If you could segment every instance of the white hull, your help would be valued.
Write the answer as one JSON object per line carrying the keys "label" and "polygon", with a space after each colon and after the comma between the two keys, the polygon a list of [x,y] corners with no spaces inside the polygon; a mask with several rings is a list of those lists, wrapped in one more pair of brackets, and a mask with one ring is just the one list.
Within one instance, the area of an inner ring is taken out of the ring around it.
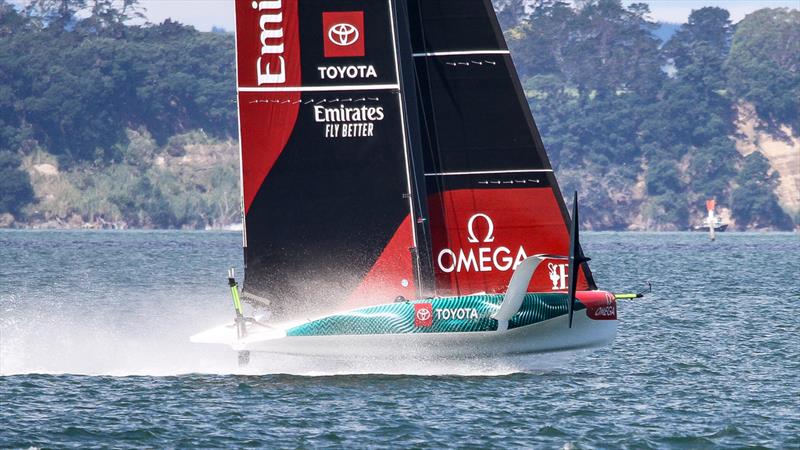
{"label": "white hull", "polygon": [[484,358],[497,358],[521,356],[540,353],[568,352],[599,347],[611,344],[616,334],[618,320],[591,320],[583,310],[575,315],[572,329],[568,328],[566,315],[539,323],[505,331],[361,335],[286,337],[284,331],[250,325],[248,338],[237,340],[233,323],[192,336],[192,341],[198,343],[228,344],[235,350],[252,352],[254,357],[259,357],[259,353],[300,357],[340,360],[444,360],[449,359],[460,360],[477,357]]}

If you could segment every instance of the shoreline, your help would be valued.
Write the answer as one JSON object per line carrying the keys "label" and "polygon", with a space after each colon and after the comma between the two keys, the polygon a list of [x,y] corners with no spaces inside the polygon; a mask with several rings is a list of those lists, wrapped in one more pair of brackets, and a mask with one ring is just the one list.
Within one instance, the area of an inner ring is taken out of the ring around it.
{"label": "shoreline", "polygon": [[[0,232],[34,231],[39,232],[45,231],[66,232],[108,232],[119,233],[130,232],[134,233],[145,232],[223,232],[238,233],[242,232],[241,224],[232,224],[227,226],[219,227],[193,228],[151,228],[147,227],[103,228],[79,227],[46,227],[32,226],[0,227]],[[609,233],[654,234],[690,234],[702,236],[708,233],[686,230],[627,230],[599,229],[597,230],[582,230],[582,233],[598,234]],[[750,234],[800,234],[800,227],[794,230],[757,229],[745,230],[730,230],[723,232],[717,232],[717,236],[729,234],[735,235]]]}

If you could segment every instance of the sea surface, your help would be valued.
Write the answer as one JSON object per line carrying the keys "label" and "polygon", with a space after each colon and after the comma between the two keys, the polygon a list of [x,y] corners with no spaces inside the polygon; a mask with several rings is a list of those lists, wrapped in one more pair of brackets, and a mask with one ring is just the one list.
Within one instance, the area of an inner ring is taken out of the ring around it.
{"label": "sea surface", "polygon": [[256,359],[247,369],[238,369],[233,351],[188,343],[188,336],[232,318],[225,269],[241,265],[240,234],[220,232],[132,232],[0,231],[0,448],[124,447],[415,448],[467,447],[528,448],[800,448],[800,235],[720,233],[714,243],[703,233],[584,233],[584,246],[599,286],[617,292],[639,290],[652,282],[653,294],[619,305],[620,329],[614,345],[554,367],[522,371],[509,367],[395,366],[357,374]]}

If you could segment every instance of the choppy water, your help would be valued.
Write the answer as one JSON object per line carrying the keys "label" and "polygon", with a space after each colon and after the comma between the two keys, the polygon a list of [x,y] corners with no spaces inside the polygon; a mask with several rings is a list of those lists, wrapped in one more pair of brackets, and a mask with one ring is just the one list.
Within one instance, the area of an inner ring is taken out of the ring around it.
{"label": "choppy water", "polygon": [[[654,293],[645,299],[621,304],[620,329],[615,345],[581,358],[564,368],[517,374],[507,367],[492,369],[413,368],[430,375],[353,375],[325,373],[325,369],[269,364],[239,374],[231,351],[189,344],[187,336],[231,317],[224,269],[240,262],[240,236],[235,233],[152,232],[61,232],[1,231],[0,242],[0,447],[400,447],[475,447],[614,448],[800,447],[800,260],[800,237],[794,234],[720,234],[713,244],[702,234],[587,233],[583,240],[599,285],[607,290],[633,290],[652,280]],[[410,368],[394,367],[391,372],[407,372]]]}

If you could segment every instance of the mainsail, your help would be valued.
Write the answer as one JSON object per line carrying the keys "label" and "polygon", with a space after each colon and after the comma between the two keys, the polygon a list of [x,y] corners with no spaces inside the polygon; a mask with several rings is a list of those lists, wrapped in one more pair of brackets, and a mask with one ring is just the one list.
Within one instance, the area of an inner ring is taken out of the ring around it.
{"label": "mainsail", "polygon": [[[399,296],[448,295],[503,291],[520,259],[538,253],[566,254],[569,248],[568,215],[489,0],[236,0],[237,66],[245,240],[245,273],[244,296],[268,301],[275,317],[288,319],[388,302]],[[564,261],[552,260],[541,265],[530,286],[533,291],[567,290]],[[595,287],[586,265],[578,285],[581,290]]]}
{"label": "mainsail", "polygon": [[245,269],[244,297],[266,299],[277,318],[303,317],[340,308],[392,301],[398,294],[414,298],[415,290],[411,248],[415,248],[415,218],[411,207],[408,159],[399,77],[393,6],[389,0],[377,1],[268,0],[264,1],[236,0],[238,94],[245,221]]}
{"label": "mainsail", "polygon": [[[408,0],[410,26],[418,85],[419,110],[424,128],[422,146],[437,295],[462,295],[477,292],[504,292],[515,268],[525,257],[535,254],[567,254],[569,248],[568,213],[520,84],[490,0]],[[530,285],[530,292],[566,291],[568,270],[564,261],[549,260],[541,264]],[[577,286],[580,290],[595,289],[589,268],[585,264]]]}

